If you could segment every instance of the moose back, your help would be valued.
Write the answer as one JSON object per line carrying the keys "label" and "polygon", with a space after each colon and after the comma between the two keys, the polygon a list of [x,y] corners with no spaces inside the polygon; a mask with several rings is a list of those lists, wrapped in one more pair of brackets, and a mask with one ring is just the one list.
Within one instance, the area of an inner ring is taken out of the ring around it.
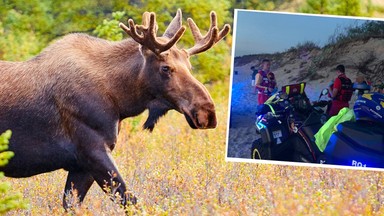
{"label": "moose back", "polygon": [[[0,132],[10,129],[13,133],[10,143],[10,150],[16,154],[5,168],[0,168],[8,177],[26,177],[63,168],[68,171],[68,175],[64,193],[63,206],[68,207],[66,196],[76,190],[81,202],[94,181],[101,187],[119,185],[115,191],[120,194],[124,204],[136,202],[136,198],[131,194],[126,193],[127,188],[110,155],[116,143],[120,123],[123,119],[138,115],[148,108],[149,112],[148,118],[144,124],[144,128],[152,130],[159,118],[172,109],[182,113],[191,127],[197,129],[216,128],[215,107],[210,95],[205,87],[191,75],[190,56],[206,51],[223,38],[230,30],[228,23],[219,31],[215,12],[210,12],[211,26],[204,37],[192,19],[187,20],[195,40],[195,45],[189,49],[177,49],[176,44],[186,29],[182,24],[181,10],[178,11],[162,36],[157,36],[157,25],[154,13],[144,12],[141,26],[130,19],[127,26],[120,22],[120,27],[132,38],[117,42],[112,42],[82,34],[70,34],[49,46],[34,58],[24,62],[12,62],[0,61]],[[115,173],[112,177],[108,173]]]}

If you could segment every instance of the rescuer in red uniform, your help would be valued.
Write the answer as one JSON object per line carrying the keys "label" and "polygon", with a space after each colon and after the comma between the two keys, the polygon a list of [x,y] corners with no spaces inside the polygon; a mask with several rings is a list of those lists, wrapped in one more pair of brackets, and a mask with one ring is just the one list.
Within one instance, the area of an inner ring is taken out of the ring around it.
{"label": "rescuer in red uniform", "polygon": [[352,82],[345,74],[345,69],[344,65],[338,65],[335,70],[336,70],[337,75],[332,86],[330,86],[330,95],[332,99],[332,102],[329,114],[331,116],[337,115],[340,110],[345,107],[349,107],[349,100],[351,99],[353,92],[353,86]]}
{"label": "rescuer in red uniform", "polygon": [[271,66],[270,60],[266,59],[264,59],[261,64],[262,68],[258,72],[256,75],[256,82],[255,87],[257,91],[258,89],[258,103],[259,105],[264,104],[265,101],[269,98],[271,93],[274,89],[276,86],[276,82],[274,74],[270,71],[270,64]]}

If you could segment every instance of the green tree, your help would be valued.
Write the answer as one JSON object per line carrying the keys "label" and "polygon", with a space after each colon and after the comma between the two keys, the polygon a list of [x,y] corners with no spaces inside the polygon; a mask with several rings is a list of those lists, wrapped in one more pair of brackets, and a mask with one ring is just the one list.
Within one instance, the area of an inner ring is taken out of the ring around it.
{"label": "green tree", "polygon": [[234,2],[233,7],[236,8],[248,9],[259,10],[278,10],[282,8],[285,8],[287,5],[292,4],[293,0],[238,0]]}
{"label": "green tree", "polygon": [[40,35],[49,30],[45,28],[50,25],[51,20],[46,18],[47,9],[45,5],[44,1],[19,1],[2,1],[0,4],[0,58],[8,60],[18,61],[32,56],[40,51],[47,41],[41,39]]}
{"label": "green tree", "polygon": [[347,15],[348,16],[372,16],[373,12],[375,8],[370,0],[360,1],[362,0],[307,0],[301,8],[300,12],[308,13],[321,14]]}
{"label": "green tree", "polygon": [[351,16],[360,16],[364,15],[362,11],[361,4],[361,0],[338,0],[340,1],[335,1],[335,8],[334,13],[337,14]]}
{"label": "green tree", "polygon": [[301,12],[307,13],[322,14],[327,14],[329,13],[330,3],[329,5],[329,0],[307,0],[306,3],[306,4],[301,10]]}
{"label": "green tree", "polygon": [[[0,180],[1,178],[0,185],[0,214],[3,214],[9,211],[22,208],[27,208],[28,206],[25,201],[22,200],[22,195],[18,193],[16,194],[11,193],[11,186],[8,182],[4,182],[3,177],[4,179],[4,175],[1,171],[0,174]],[[9,140],[11,136],[11,131],[9,130],[0,135],[0,166],[5,166],[14,155],[14,153],[10,151],[8,151],[8,148]]]}
{"label": "green tree", "polygon": [[113,12],[112,15],[113,19],[109,20],[110,19],[104,19],[102,24],[98,25],[94,31],[92,33],[101,38],[103,38],[114,41],[118,41],[123,39],[123,32],[119,26],[119,20],[120,20],[125,16],[125,12],[121,11],[116,11],[118,12]]}
{"label": "green tree", "polygon": [[38,54],[50,42],[58,37],[62,36],[71,32],[86,32],[90,33],[112,10],[112,4],[107,1],[100,0],[96,1],[90,0],[76,1],[58,0],[54,1],[48,0],[33,0],[29,1],[15,0],[0,1],[0,59],[15,61],[19,61],[28,59]]}

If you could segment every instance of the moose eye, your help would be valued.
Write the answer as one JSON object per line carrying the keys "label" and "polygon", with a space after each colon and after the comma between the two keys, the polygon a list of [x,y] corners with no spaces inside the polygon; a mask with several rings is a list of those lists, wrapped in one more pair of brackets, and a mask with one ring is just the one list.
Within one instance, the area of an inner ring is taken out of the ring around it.
{"label": "moose eye", "polygon": [[169,72],[170,71],[170,67],[168,66],[162,66],[161,68],[162,72]]}
{"label": "moose eye", "polygon": [[161,66],[161,68],[160,69],[162,74],[168,76],[172,75],[171,74],[171,70],[172,71],[170,67],[168,66]]}

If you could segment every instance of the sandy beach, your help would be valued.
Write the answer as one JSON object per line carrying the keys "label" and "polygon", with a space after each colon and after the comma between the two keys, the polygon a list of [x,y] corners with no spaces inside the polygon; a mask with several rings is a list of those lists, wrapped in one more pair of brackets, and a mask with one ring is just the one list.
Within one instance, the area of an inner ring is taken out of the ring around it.
{"label": "sandy beach", "polygon": [[251,85],[251,75],[252,71],[246,66],[242,67],[235,68],[235,70],[238,73],[233,75],[231,102],[230,123],[228,139],[228,152],[227,157],[244,158],[250,158],[251,154],[251,146],[253,141],[257,139],[255,124],[256,116],[255,114],[257,105],[257,93],[254,93],[253,88]]}

